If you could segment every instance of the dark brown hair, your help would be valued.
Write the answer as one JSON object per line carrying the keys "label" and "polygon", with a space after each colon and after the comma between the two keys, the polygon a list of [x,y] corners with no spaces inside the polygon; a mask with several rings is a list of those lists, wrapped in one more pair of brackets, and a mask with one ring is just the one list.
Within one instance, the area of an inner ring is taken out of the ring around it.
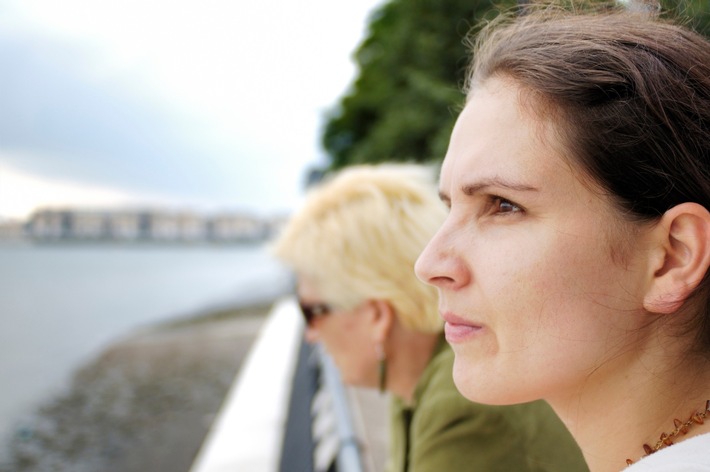
{"label": "dark brown hair", "polygon": [[[710,43],[702,35],[646,12],[632,12],[618,7],[574,13],[548,7],[526,9],[525,14],[515,18],[503,17],[486,26],[472,42],[474,57],[468,79],[467,93],[492,76],[510,77],[537,100],[531,103],[542,105],[536,113],[554,112],[552,117],[573,162],[596,181],[611,196],[624,218],[633,221],[654,221],[675,205],[685,202],[695,202],[710,210]],[[708,273],[694,296],[702,303],[702,312],[693,328],[698,332],[701,349],[710,353],[710,282]]]}

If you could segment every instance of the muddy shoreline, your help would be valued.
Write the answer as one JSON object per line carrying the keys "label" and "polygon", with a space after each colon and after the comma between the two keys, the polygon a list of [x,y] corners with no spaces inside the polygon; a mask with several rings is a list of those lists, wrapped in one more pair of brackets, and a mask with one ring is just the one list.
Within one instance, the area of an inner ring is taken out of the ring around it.
{"label": "muddy shoreline", "polygon": [[271,307],[271,301],[251,306],[227,309],[176,320],[140,330],[111,345],[99,356],[76,373],[68,391],[47,402],[15,432],[8,446],[7,459],[0,466],[0,472],[40,472],[49,471],[102,472],[188,471],[221,404]]}

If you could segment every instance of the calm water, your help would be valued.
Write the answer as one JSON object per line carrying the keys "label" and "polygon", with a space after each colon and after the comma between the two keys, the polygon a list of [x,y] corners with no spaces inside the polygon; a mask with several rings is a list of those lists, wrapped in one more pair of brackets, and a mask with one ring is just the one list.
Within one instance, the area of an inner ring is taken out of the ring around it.
{"label": "calm water", "polygon": [[110,342],[141,326],[176,317],[181,317],[213,308],[268,299],[289,289],[289,276],[261,247],[251,246],[206,247],[108,246],[60,246],[0,245],[0,439],[4,439],[20,418],[65,385],[74,369],[87,362]]}

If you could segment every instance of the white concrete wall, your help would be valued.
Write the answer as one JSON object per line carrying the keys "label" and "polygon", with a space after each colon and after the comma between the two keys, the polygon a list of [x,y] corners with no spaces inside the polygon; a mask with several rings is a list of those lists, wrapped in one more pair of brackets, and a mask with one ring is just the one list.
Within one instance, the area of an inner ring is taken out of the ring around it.
{"label": "white concrete wall", "polygon": [[287,420],[292,381],[294,376],[303,329],[303,321],[295,301],[291,297],[277,303],[265,323],[241,369],[236,381],[229,393],[193,465],[191,472],[274,472],[278,471],[283,435]]}

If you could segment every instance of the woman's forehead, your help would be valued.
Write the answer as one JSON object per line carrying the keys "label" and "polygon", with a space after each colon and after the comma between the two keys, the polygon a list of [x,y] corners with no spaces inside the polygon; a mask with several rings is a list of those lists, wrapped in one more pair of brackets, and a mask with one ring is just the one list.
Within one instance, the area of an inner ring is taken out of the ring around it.
{"label": "woman's forehead", "polygon": [[605,194],[591,177],[581,170],[562,141],[560,135],[553,122],[524,109],[531,104],[520,106],[518,89],[513,82],[491,79],[475,93],[457,121],[440,174],[439,193],[445,202],[481,193],[503,194],[509,198],[522,197],[529,203],[531,198],[540,203],[552,203],[582,198],[587,199]]}

